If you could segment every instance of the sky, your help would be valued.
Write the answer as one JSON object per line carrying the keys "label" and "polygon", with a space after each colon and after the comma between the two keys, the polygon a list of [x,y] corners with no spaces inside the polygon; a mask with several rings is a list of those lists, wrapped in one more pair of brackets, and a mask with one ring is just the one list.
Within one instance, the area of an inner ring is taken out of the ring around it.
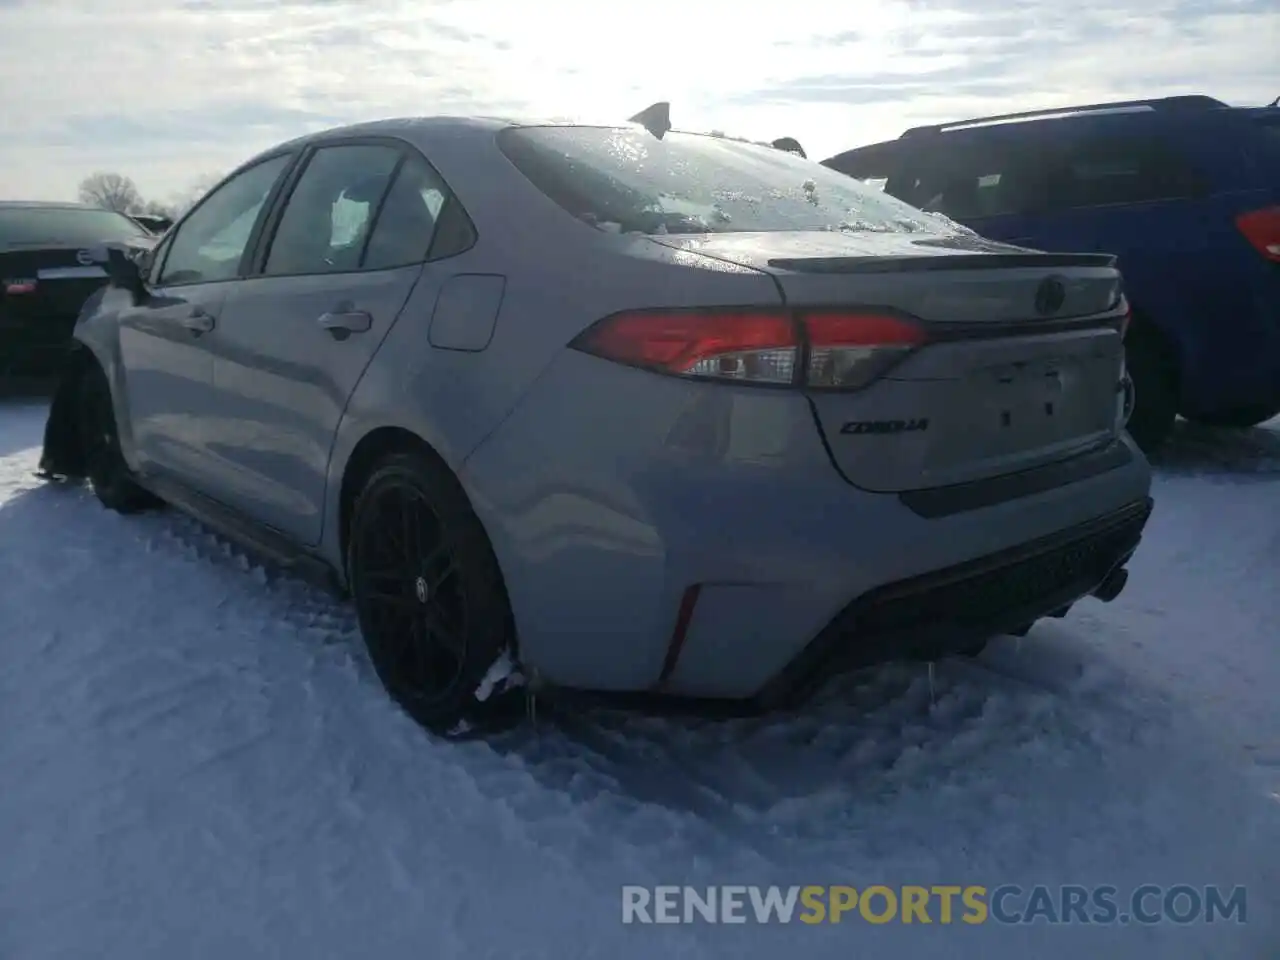
{"label": "sky", "polygon": [[1261,104],[1280,96],[1280,0],[1110,0],[1092,5],[1051,0],[791,0],[732,4],[718,0],[416,0],[0,0],[0,199],[74,199],[80,179],[99,169],[128,174],[147,199],[172,200],[273,144],[312,130],[377,117],[465,113],[621,121],[656,100],[670,100],[674,126],[760,139],[795,136],[814,159],[897,135],[911,125],[1029,109],[1176,93],[1206,93],[1232,103]]}

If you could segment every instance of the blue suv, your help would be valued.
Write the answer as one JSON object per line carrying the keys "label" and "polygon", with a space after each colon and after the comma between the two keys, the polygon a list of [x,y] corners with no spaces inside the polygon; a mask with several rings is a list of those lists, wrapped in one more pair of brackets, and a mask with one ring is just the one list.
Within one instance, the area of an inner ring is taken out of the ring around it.
{"label": "blue suv", "polygon": [[861,180],[882,181],[885,191],[918,207],[942,213],[997,241],[1056,252],[1097,251],[1117,254],[1134,314],[1126,338],[1127,365],[1135,393],[1129,432],[1143,449],[1152,453],[1167,436],[1177,415],[1209,425],[1244,428],[1280,414],[1280,107],[1233,107],[1207,96],[1182,96],[1013,114],[911,129],[895,140],[854,149],[822,161],[827,166]]}

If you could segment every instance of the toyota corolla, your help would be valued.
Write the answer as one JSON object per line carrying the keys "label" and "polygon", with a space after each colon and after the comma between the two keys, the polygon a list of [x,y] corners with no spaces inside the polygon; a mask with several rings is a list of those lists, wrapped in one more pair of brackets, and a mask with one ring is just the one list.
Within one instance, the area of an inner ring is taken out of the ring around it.
{"label": "toyota corolla", "polygon": [[373,123],[306,136],[251,159],[208,193],[142,262],[105,252],[112,285],[79,317],[75,350],[50,412],[42,467],[51,478],[87,478],[104,505],[127,513],[167,501],[271,556],[326,575],[352,596],[372,661],[389,692],[428,729],[458,731],[519,685],[736,701],[762,707],[794,702],[838,668],[888,658],[976,651],[993,634],[1025,631],[1086,597],[1115,598],[1151,509],[1149,466],[1124,431],[1123,335],[1128,313],[1120,274],[1109,255],[1042,253],[991,242],[793,154],[711,136],[639,128],[520,123],[489,118],[427,118]]}

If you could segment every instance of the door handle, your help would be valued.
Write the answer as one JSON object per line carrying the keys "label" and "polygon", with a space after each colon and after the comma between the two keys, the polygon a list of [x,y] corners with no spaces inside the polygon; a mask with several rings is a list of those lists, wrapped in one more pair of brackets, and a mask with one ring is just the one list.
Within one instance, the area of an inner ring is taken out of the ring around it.
{"label": "door handle", "polygon": [[338,310],[322,314],[317,321],[318,325],[323,329],[328,331],[335,339],[340,340],[346,339],[350,334],[368,331],[372,325],[372,317],[368,312],[355,310]]}
{"label": "door handle", "polygon": [[211,331],[215,326],[215,320],[213,316],[200,310],[196,310],[180,320],[181,325],[197,335]]}

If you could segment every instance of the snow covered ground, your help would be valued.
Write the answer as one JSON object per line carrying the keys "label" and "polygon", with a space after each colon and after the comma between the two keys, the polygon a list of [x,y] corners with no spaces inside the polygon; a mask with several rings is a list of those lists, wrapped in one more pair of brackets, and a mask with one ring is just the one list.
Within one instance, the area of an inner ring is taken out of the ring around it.
{"label": "snow covered ground", "polygon": [[[1261,959],[1280,955],[1280,422],[1233,438],[1182,426],[1156,484],[1157,508],[1126,593],[1110,607],[1088,601],[1064,621],[1038,625],[1024,641],[1000,641],[981,661],[920,666],[893,666],[844,680],[799,717],[711,723],[601,713],[540,723],[489,743],[433,743],[386,700],[363,654],[349,610],[308,587],[256,567],[197,525],[172,513],[126,519],[104,511],[83,491],[43,487],[31,478],[45,413],[40,405],[0,406],[0,956],[3,960],[198,958],[724,958],[832,957]],[[1079,884],[1248,885],[1248,923],[1145,926],[871,925],[855,917],[837,925],[623,926],[620,886],[666,884]]]}

